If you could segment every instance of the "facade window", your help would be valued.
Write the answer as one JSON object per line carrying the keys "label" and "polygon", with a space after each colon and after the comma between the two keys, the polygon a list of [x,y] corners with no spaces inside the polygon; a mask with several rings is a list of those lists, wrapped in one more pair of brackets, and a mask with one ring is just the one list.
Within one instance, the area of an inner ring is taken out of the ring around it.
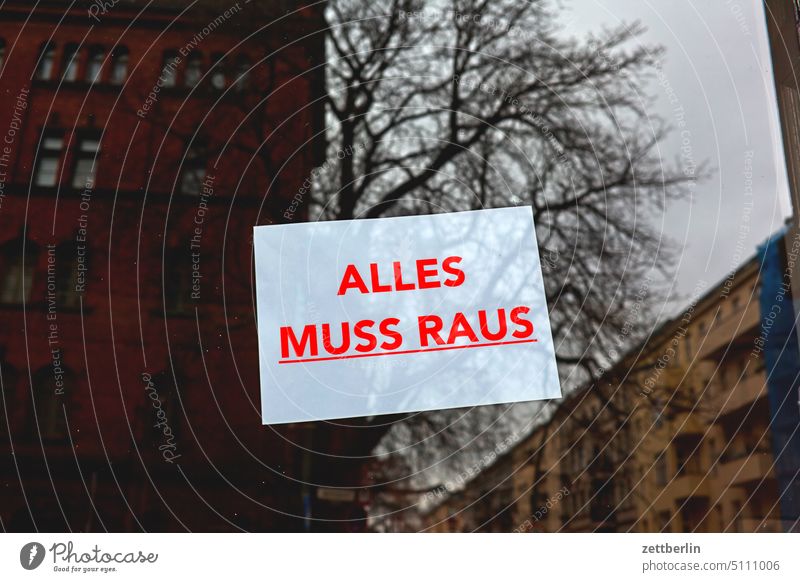
{"label": "facade window", "polygon": [[73,173],[72,186],[77,189],[90,188],[94,187],[97,163],[100,147],[100,140],[99,135],[84,135],[77,140],[74,159],[74,169]]}
{"label": "facade window", "polygon": [[165,310],[168,314],[177,314],[186,313],[191,305],[192,282],[191,277],[191,257],[187,250],[179,249],[174,249],[165,253],[163,268],[164,294]]}
{"label": "facade window", "polygon": [[182,194],[193,195],[199,195],[202,190],[202,185],[206,177],[207,161],[207,147],[203,141],[199,140],[189,146],[183,161],[179,187]]}
{"label": "facade window", "polygon": [[202,54],[195,51],[190,54],[188,58],[187,65],[184,76],[184,82],[187,87],[195,87],[199,82],[202,77]]}
{"label": "facade window", "polygon": [[63,81],[68,82],[75,82],[78,78],[79,54],[79,47],[75,44],[71,44],[66,46],[63,56]]}
{"label": "facade window", "polygon": [[101,47],[94,47],[90,50],[86,70],[85,80],[90,83],[96,83],[100,82],[102,73],[103,65],[105,58],[105,50]]}
{"label": "facade window", "polygon": [[215,64],[211,76],[211,84],[214,89],[221,90],[225,88],[226,84],[226,76],[223,67],[223,61],[224,55],[221,53],[217,53],[212,56],[212,62]]}
{"label": "facade window", "polygon": [[251,62],[247,56],[243,55],[238,55],[236,63],[236,77],[235,86],[238,91],[243,91],[248,88],[250,81],[250,76]]}
{"label": "facade window", "polygon": [[7,304],[19,304],[30,299],[34,272],[37,266],[39,253],[38,246],[30,240],[25,241],[23,249],[23,240],[20,238],[5,244],[2,248],[3,271],[4,275],[0,295],[0,302]]}
{"label": "facade window", "polygon": [[654,397],[652,404],[652,428],[657,429],[664,425],[664,412],[666,407],[662,398],[658,397]]}
{"label": "facade window", "polygon": [[714,464],[714,466],[711,470],[712,472],[716,470],[719,453],[716,440],[714,438],[710,438],[708,442],[708,446],[709,458],[710,463]]}
{"label": "facade window", "polygon": [[669,511],[662,511],[658,513],[659,529],[663,532],[670,532],[671,515]]}
{"label": "facade window", "polygon": [[52,77],[54,67],[55,55],[55,45],[52,43],[45,43],[41,49],[35,77],[39,80],[50,80]]}
{"label": "facade window", "polygon": [[20,237],[0,247],[0,260],[2,260],[2,270],[3,276],[0,282],[0,303],[7,304],[20,304],[30,299],[33,275],[37,266],[39,251],[38,246],[30,240],[24,241]]}
{"label": "facade window", "polygon": [[44,187],[54,187],[57,183],[64,141],[62,132],[45,132],[42,139],[38,157],[36,170],[34,174],[34,185]]}
{"label": "facade window", "polygon": [[714,531],[721,532],[725,529],[724,517],[723,516],[722,509],[720,505],[715,505],[713,509],[714,519]]}
{"label": "facade window", "polygon": [[112,60],[110,78],[110,83],[117,85],[123,84],[125,82],[127,75],[129,59],[129,53],[127,48],[123,46],[114,49],[112,53]]}
{"label": "facade window", "polygon": [[[4,361],[0,361],[0,440],[7,440],[12,432],[15,424],[13,416],[18,407],[17,404],[17,392],[18,374],[14,368]],[[6,425],[6,417],[9,421]]]}
{"label": "facade window", "polygon": [[76,285],[78,281],[78,246],[73,242],[66,242],[58,246],[56,250],[56,261],[55,265],[56,269],[56,287],[57,301],[60,306],[70,309],[77,309],[80,304],[80,296],[76,289]]}
{"label": "facade window", "polygon": [[33,376],[33,393],[35,416],[31,415],[30,422],[30,430],[35,439],[38,431],[39,438],[45,441],[66,441],[68,434],[66,421],[63,408],[64,396],[69,393],[69,388],[65,384],[70,383],[68,379],[69,373],[62,374],[60,379],[55,376],[51,367],[44,367]]}
{"label": "facade window", "polygon": [[732,505],[732,519],[729,525],[733,525],[733,531],[737,533],[743,532],[742,505],[740,501],[735,501]]}
{"label": "facade window", "polygon": [[162,87],[175,87],[177,80],[177,52],[173,51],[166,51],[163,56],[160,80]]}
{"label": "facade window", "polygon": [[668,483],[668,470],[667,463],[666,452],[662,452],[656,460],[655,469],[656,483],[662,487]]}

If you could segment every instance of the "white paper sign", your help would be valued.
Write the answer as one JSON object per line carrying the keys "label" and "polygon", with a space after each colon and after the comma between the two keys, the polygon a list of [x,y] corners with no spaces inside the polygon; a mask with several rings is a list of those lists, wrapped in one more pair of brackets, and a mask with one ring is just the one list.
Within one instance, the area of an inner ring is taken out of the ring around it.
{"label": "white paper sign", "polygon": [[520,207],[423,216],[265,226],[254,228],[260,368],[263,424],[271,424],[366,416],[555,398],[561,397],[531,207]]}

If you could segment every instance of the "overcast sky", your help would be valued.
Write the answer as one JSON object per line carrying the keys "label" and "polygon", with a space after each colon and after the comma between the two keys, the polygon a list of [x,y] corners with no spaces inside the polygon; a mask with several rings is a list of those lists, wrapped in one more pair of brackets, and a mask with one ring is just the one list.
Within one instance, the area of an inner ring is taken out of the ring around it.
{"label": "overcast sky", "polygon": [[[683,296],[690,296],[699,279],[713,284],[723,279],[735,264],[744,261],[754,253],[757,245],[782,226],[791,209],[779,133],[764,14],[760,0],[564,0],[565,10],[562,16],[569,34],[578,36],[624,22],[640,21],[648,29],[641,39],[645,44],[660,44],[666,49],[661,79],[653,84],[653,92],[658,104],[654,112],[673,124],[677,124],[676,109],[683,106],[686,134],[677,129],[661,147],[665,161],[673,161],[681,155],[682,138],[689,138],[692,155],[696,161],[707,160],[714,171],[713,178],[696,186],[693,203],[674,203],[663,218],[663,232],[683,249],[677,276],[677,287]],[[739,229],[747,212],[744,171],[748,152],[752,152],[753,190],[748,233]]]}

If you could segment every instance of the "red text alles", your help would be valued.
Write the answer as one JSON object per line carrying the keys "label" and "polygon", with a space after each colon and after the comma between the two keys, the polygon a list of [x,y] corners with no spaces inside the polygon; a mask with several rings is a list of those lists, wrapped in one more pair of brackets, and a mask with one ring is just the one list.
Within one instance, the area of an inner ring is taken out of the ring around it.
{"label": "red text alles", "polygon": [[[379,321],[364,319],[355,322],[323,323],[309,323],[298,330],[291,326],[280,327],[281,363],[293,363],[382,356],[535,342],[533,324],[528,317],[531,308],[521,305],[506,309],[478,310],[471,318],[462,311],[446,316],[434,314],[419,315],[413,327],[416,336],[414,344],[408,343],[400,331],[400,318],[387,317]],[[339,281],[337,295],[381,293],[395,293],[459,287],[468,279],[461,266],[462,258],[458,256],[449,256],[441,260],[434,258],[417,259],[413,268],[405,271],[398,260],[389,265],[370,264],[367,270],[360,270],[353,264],[347,265]]]}

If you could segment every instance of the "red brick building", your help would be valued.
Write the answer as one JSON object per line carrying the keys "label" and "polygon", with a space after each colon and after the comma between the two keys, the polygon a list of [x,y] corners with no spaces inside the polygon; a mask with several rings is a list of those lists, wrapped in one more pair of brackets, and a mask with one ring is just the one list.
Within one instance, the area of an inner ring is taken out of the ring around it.
{"label": "red brick building", "polygon": [[0,357],[3,401],[0,405],[0,515],[3,530],[79,531],[360,529],[361,502],[332,503],[314,494],[316,487],[355,486],[363,480],[359,456],[368,454],[383,430],[322,424],[263,427],[260,422],[258,372],[251,242],[253,225],[284,221],[284,212],[324,151],[321,91],[325,73],[322,10],[276,5],[272,24],[262,8],[240,2],[206,2],[191,11],[157,3],[147,9],[127,1],[84,3],[68,11],[69,2],[5,2],[0,10]]}

